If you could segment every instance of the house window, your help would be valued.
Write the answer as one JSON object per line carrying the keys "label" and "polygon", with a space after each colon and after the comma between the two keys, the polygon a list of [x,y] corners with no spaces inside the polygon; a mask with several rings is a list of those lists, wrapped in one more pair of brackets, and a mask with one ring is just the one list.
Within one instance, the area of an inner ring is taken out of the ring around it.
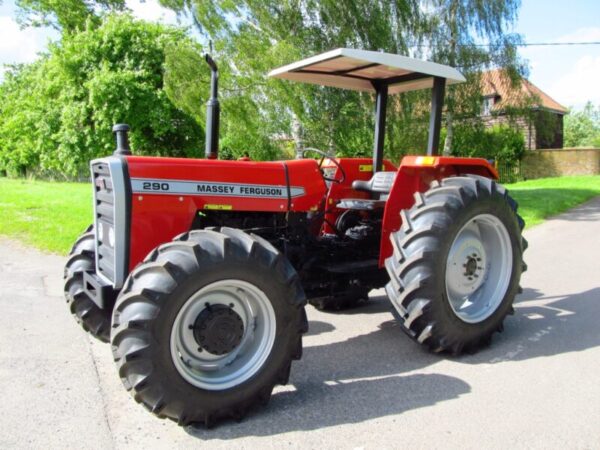
{"label": "house window", "polygon": [[486,97],[483,99],[482,110],[482,114],[483,116],[487,116],[491,114],[492,106],[494,105],[495,101],[494,97]]}

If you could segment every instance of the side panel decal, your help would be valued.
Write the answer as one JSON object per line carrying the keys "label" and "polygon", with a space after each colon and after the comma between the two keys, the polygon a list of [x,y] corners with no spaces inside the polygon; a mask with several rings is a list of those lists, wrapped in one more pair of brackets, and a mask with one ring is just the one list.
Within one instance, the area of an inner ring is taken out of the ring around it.
{"label": "side panel decal", "polygon": [[[148,193],[179,195],[205,195],[214,196],[237,197],[269,198],[276,199],[282,198],[284,199],[288,198],[288,190],[286,186],[276,185],[243,184],[233,183],[218,183],[206,181],[189,181],[157,179],[133,178],[131,180],[133,194]],[[291,186],[290,191],[291,197],[297,197],[305,194],[304,188]]]}

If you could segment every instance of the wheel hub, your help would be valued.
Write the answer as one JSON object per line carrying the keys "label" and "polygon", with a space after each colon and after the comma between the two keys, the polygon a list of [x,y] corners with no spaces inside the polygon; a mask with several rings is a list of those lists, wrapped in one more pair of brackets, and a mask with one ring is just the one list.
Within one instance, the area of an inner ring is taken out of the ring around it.
{"label": "wheel hub", "polygon": [[509,285],[512,268],[512,250],[507,229],[497,216],[489,214],[481,214],[473,218],[460,229],[451,246],[447,259],[445,280],[447,297],[454,312],[462,321],[469,323],[478,323],[492,315],[501,302]]}
{"label": "wheel hub", "polygon": [[465,271],[464,275],[468,277],[472,277],[472,276],[476,275],[476,271],[478,270],[477,262],[477,258],[473,256],[467,257],[467,261],[464,265]]}
{"label": "wheel hub", "polygon": [[178,372],[186,381],[199,388],[218,391],[229,388],[240,384],[256,373],[265,362],[273,347],[276,331],[276,320],[274,311],[269,299],[265,293],[254,285],[238,279],[224,279],[205,285],[189,297],[180,310],[172,325],[170,348],[173,362]]}
{"label": "wheel hub", "polygon": [[241,343],[244,333],[244,324],[242,318],[230,307],[223,305],[208,306],[198,316],[193,326],[194,332],[194,337],[200,348],[214,355],[223,355],[231,352]]}
{"label": "wheel hub", "polygon": [[457,240],[454,245],[448,260],[449,265],[448,272],[449,282],[452,289],[455,293],[462,297],[467,296],[476,291],[483,282],[485,277],[486,257],[486,252],[479,238],[473,233],[466,231]]}

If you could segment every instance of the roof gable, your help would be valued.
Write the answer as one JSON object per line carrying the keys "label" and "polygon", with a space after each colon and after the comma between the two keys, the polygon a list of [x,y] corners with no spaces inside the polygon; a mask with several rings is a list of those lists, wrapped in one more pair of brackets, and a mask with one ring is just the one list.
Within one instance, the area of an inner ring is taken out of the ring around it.
{"label": "roof gable", "polygon": [[482,93],[484,97],[500,96],[500,100],[493,105],[493,111],[499,111],[511,107],[519,107],[528,101],[532,102],[531,106],[535,108],[543,108],[560,114],[564,114],[568,113],[568,109],[557,102],[528,80],[523,78],[514,85],[508,75],[501,69],[487,71],[482,73],[481,84],[482,82]]}

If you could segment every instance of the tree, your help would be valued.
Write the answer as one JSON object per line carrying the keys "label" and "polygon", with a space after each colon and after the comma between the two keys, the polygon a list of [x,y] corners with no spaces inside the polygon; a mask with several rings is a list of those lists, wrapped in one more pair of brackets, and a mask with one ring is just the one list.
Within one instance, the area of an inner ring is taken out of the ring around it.
{"label": "tree", "polygon": [[[516,65],[515,36],[506,35],[506,28],[515,18],[519,0],[481,2],[477,0],[437,0],[425,1],[357,0],[340,5],[339,1],[327,0],[233,0],[225,1],[191,0],[162,0],[163,5],[192,15],[200,32],[208,39],[213,39],[220,60],[231,67],[231,84],[244,86],[242,95],[246,104],[253,104],[257,112],[244,126],[244,130],[263,130],[290,137],[293,122],[300,122],[305,144],[338,150],[338,154],[369,154],[372,144],[372,115],[374,100],[372,95],[308,86],[265,80],[263,74],[274,67],[336,47],[352,47],[403,54],[412,54],[459,67],[466,72],[469,81],[465,86],[448,88],[446,124],[450,135],[446,142],[450,148],[453,118],[476,117],[479,113],[481,97],[477,73],[488,64]],[[427,124],[429,93],[412,93],[390,98],[388,109],[389,119],[386,134],[386,154],[397,158],[407,150],[422,152],[425,147]],[[276,121],[266,125],[265,118]],[[492,47],[480,47],[481,42]]]}
{"label": "tree", "polygon": [[587,102],[582,111],[571,110],[564,118],[564,143],[566,147],[588,147],[592,146],[600,148],[600,105],[595,107],[591,102]]}
{"label": "tree", "polygon": [[14,68],[0,88],[0,169],[21,173],[25,170],[44,171],[71,176],[87,172],[87,166],[90,159],[112,153],[115,145],[111,130],[112,125],[124,121],[132,126],[130,136],[132,147],[137,154],[183,156],[200,156],[203,131],[193,117],[173,105],[164,88],[165,61],[170,50],[175,47],[201,53],[196,44],[180,29],[135,20],[127,15],[111,15],[98,27],[91,26],[82,31],[65,35],[60,43],[51,45],[47,54],[33,64]]}
{"label": "tree", "polygon": [[[342,8],[337,0],[320,0],[277,1],[237,0],[216,2],[204,0],[162,0],[163,5],[192,14],[200,31],[206,39],[214,40],[216,56],[222,70],[223,116],[223,145],[230,145],[234,155],[248,149],[253,156],[263,157],[259,149],[276,136],[288,140],[293,134],[294,123],[300,123],[302,139],[306,145],[335,150],[341,155],[367,155],[371,153],[374,99],[373,95],[266,79],[265,74],[273,68],[310,55],[338,47],[352,47],[385,51],[404,54],[408,52],[407,43],[419,19],[418,2],[410,0],[398,2],[371,0],[358,0],[346,2]],[[198,93],[185,94],[184,90],[172,85],[172,90],[181,93],[175,103],[200,108],[199,102],[186,100],[186,96],[201,97]],[[183,78],[168,80],[174,84],[201,86],[201,81]],[[390,105],[390,116],[398,116],[398,111]],[[389,138],[385,144],[389,151],[393,139]],[[388,136],[392,135],[393,126],[389,126]]]}
{"label": "tree", "polygon": [[453,149],[453,131],[455,119],[468,118],[470,123],[475,124],[481,107],[480,71],[493,65],[505,68],[513,80],[518,82],[518,72],[522,70],[519,64],[515,46],[520,40],[519,36],[509,34],[505,31],[516,19],[520,0],[425,0],[423,4],[425,27],[424,40],[427,52],[433,61],[459,68],[467,77],[467,84],[447,87],[445,125],[447,130],[444,145],[444,154],[451,154]]}
{"label": "tree", "polygon": [[85,28],[87,20],[99,25],[101,21],[99,13],[110,11],[123,11],[125,8],[125,0],[16,0],[16,5],[18,9],[18,20],[24,26],[51,26],[57,29],[61,29],[66,32],[71,32],[76,30]]}
{"label": "tree", "polygon": [[51,117],[45,115],[45,108],[40,107],[38,99],[40,95],[38,81],[42,75],[40,62],[29,65],[14,65],[5,74],[5,80],[0,86],[0,170],[9,171],[17,175],[25,175],[27,167],[34,167],[39,164],[39,151],[38,134],[30,132],[41,124],[50,124]]}

